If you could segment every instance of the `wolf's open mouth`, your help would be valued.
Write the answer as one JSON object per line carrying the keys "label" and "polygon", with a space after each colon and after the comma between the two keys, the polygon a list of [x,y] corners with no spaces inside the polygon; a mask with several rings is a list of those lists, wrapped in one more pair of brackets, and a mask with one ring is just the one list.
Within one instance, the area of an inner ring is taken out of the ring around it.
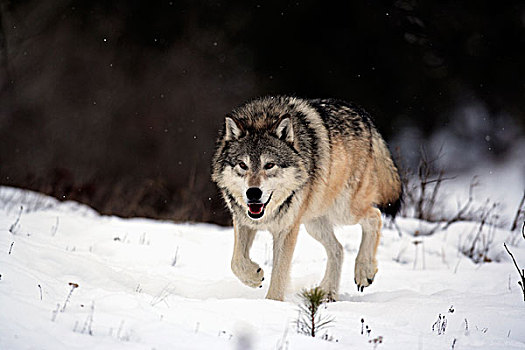
{"label": "wolf's open mouth", "polygon": [[264,204],[262,203],[251,203],[253,204],[248,204],[249,209],[250,213],[255,214],[259,214],[263,211],[264,207]]}
{"label": "wolf's open mouth", "polygon": [[248,203],[248,216],[253,219],[260,219],[264,214],[264,210],[266,206],[269,202],[271,198],[273,193],[271,193],[266,203],[254,202]]}

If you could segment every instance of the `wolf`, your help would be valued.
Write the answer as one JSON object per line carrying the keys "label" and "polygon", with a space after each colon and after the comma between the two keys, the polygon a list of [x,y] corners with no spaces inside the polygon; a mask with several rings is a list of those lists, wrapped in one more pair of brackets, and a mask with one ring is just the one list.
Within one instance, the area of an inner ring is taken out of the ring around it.
{"label": "wolf", "polygon": [[373,283],[377,270],[376,251],[379,243],[382,224],[381,211],[393,218],[401,207],[402,189],[399,173],[385,142],[376,129],[368,113],[354,104],[334,99],[304,99],[288,96],[267,96],[252,100],[236,108],[226,116],[218,137],[212,163],[212,179],[217,185],[232,215],[234,230],[234,248],[231,266],[233,273],[245,284],[251,287],[262,287],[264,272],[259,265],[251,260],[249,253],[257,230],[267,230],[273,235],[273,262],[270,284],[265,298],[283,301],[288,281],[291,263],[300,225],[304,224],[307,232],[324,246],[327,256],[326,270],[320,286],[333,301],[337,300],[343,259],[343,248],[334,234],[334,226],[360,224],[362,228],[362,236],[354,271],[358,292]]}

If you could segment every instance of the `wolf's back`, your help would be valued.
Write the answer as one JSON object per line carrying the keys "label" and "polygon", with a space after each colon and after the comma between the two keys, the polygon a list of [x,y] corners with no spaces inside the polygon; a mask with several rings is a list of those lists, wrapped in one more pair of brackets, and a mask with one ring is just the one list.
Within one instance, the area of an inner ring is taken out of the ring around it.
{"label": "wolf's back", "polygon": [[375,127],[372,119],[366,111],[357,105],[345,101],[334,99],[317,99],[308,101],[317,111],[323,120],[325,125],[332,136],[343,135],[351,145],[351,152],[362,152],[359,156],[372,162],[371,173],[364,175],[375,177],[374,185],[375,189],[374,204],[388,216],[395,217],[400,208],[402,200],[402,186],[398,170],[393,160],[390,152],[384,140]]}

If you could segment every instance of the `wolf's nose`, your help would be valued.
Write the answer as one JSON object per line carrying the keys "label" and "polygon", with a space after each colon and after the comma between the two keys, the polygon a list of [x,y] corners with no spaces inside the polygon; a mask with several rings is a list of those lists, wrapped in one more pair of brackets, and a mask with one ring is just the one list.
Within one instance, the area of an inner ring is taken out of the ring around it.
{"label": "wolf's nose", "polygon": [[256,187],[252,187],[247,190],[246,195],[249,201],[259,201],[262,195],[262,191],[258,188]]}

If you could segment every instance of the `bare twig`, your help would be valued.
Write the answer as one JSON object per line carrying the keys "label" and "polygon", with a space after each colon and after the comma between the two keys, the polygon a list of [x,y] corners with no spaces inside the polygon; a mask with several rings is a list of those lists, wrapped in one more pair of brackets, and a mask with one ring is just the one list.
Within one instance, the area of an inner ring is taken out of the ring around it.
{"label": "bare twig", "polygon": [[428,179],[430,175],[430,166],[426,154],[422,148],[421,153],[421,159],[418,168],[418,173],[419,185],[420,191],[418,201],[417,199],[415,209],[416,218],[420,219],[424,219],[425,215],[423,208],[424,203],[426,195],[425,196],[426,187],[428,183]]}
{"label": "bare twig", "polygon": [[53,310],[52,315],[51,321],[54,322],[55,322],[57,315],[60,310],[60,305],[61,304],[57,303],[57,306],[55,310]]}
{"label": "bare twig", "polygon": [[19,226],[20,221],[23,210],[23,206],[20,206],[20,208],[16,221],[10,226],[9,231],[10,233],[15,234],[16,234],[16,230]]}
{"label": "bare twig", "polygon": [[444,314],[443,317],[440,313],[438,316],[438,318],[434,324],[432,326],[432,331],[437,333],[439,335],[445,334],[446,329],[447,325],[447,320]]}
{"label": "bare twig", "polygon": [[65,301],[60,311],[60,312],[64,312],[67,305],[69,301],[74,290],[80,286],[76,283],[70,282],[69,284],[71,287],[71,289],[68,295],[67,296]]}
{"label": "bare twig", "polygon": [[394,226],[396,229],[398,233],[399,237],[402,237],[402,231],[401,229],[395,220],[393,221],[392,221]]}
{"label": "bare twig", "polygon": [[522,280],[517,282],[520,286],[520,287],[522,290],[524,300],[525,302],[525,273],[524,269],[520,269],[513,255],[508,248],[504,242],[504,246],[507,252],[511,257],[521,279]]}
{"label": "bare twig", "polygon": [[[513,255],[510,251],[504,242],[504,246],[507,252],[511,257],[521,279],[522,280],[517,282],[520,286],[522,290],[523,296],[525,302],[525,269],[520,269]],[[521,232],[524,239],[525,239],[525,220],[522,225],[522,227]]]}
{"label": "bare twig", "polygon": [[171,288],[169,282],[157,295],[153,297],[150,303],[153,307],[162,302],[164,302],[169,308],[169,304],[166,300],[173,292]]}
{"label": "bare twig", "polygon": [[[428,202],[427,207],[426,209],[429,214],[433,212],[433,209],[436,202],[437,192],[438,194],[441,183],[444,179],[443,178],[444,171],[442,169],[439,173],[438,177],[435,181],[435,185],[433,189],[432,193]],[[426,182],[429,183],[431,182]]]}
{"label": "bare twig", "polygon": [[59,218],[57,215],[55,225],[52,226],[51,231],[51,236],[55,236],[59,226]]}
{"label": "bare twig", "polygon": [[445,226],[443,226],[442,230],[446,230],[451,224],[461,220],[464,218],[464,215],[470,207],[473,201],[473,192],[474,188],[478,185],[477,178],[475,175],[471,180],[471,182],[469,186],[469,197],[468,199],[462,207],[457,211],[456,215],[446,222]]}
{"label": "bare twig", "polygon": [[86,319],[84,323],[83,328],[81,332],[82,334],[86,333],[90,335],[93,335],[92,326],[94,313],[95,307],[94,301],[92,301],[90,313]]}
{"label": "bare twig", "polygon": [[519,205],[517,209],[516,214],[514,219],[510,230],[513,231],[517,228],[518,222],[520,217],[524,210],[522,208],[525,201],[525,190],[524,192]]}
{"label": "bare twig", "polygon": [[[474,176],[471,181],[469,188],[469,197],[467,201],[460,207],[453,217],[441,223],[437,223],[430,231],[426,231],[423,235],[431,235],[439,230],[446,230],[454,223],[465,219],[465,214],[469,209],[473,201],[473,190],[478,184],[476,180],[477,178]],[[431,208],[434,206],[435,200],[434,198],[431,202]]]}
{"label": "bare twig", "polygon": [[[470,242],[461,247],[461,252],[468,257],[475,263],[481,263],[490,261],[487,255],[493,241],[495,228],[494,221],[498,221],[499,215],[493,213],[499,204],[495,203],[490,204],[490,200],[487,200],[487,205],[483,208],[479,219],[480,223],[477,231]],[[489,227],[488,232],[482,233],[485,225]],[[481,241],[480,245],[477,244]],[[468,236],[472,238],[472,235]]]}
{"label": "bare twig", "polygon": [[[428,221],[434,221],[433,213],[440,187],[443,181],[454,179],[456,177],[444,177],[444,171],[440,171],[436,179],[431,179],[432,174],[434,173],[433,164],[442,157],[442,147],[438,152],[437,157],[429,160],[423,147],[421,150],[421,157],[418,169],[418,175],[419,189],[418,198],[415,204],[415,217],[421,219]],[[427,195],[427,185],[435,184],[429,197]]]}
{"label": "bare twig", "polygon": [[453,180],[457,178],[457,176],[447,177],[443,177],[443,171],[440,171],[440,173],[436,179],[424,181],[424,183],[425,185],[435,183],[440,183],[444,181]]}
{"label": "bare twig", "polygon": [[441,192],[443,182],[457,178],[453,176],[445,176],[444,170],[436,171],[435,166],[435,162],[441,158],[442,154],[441,148],[435,159],[430,159],[423,147],[422,147],[420,160],[416,172],[411,172],[408,168],[402,177],[405,198],[404,215],[410,214],[405,210],[410,207],[413,211],[411,214],[415,218],[430,222],[445,221],[436,215],[437,209],[437,204],[439,203]]}
{"label": "bare twig", "polygon": [[178,256],[179,246],[177,246],[175,254],[173,259],[172,262],[171,266],[176,266],[178,260]]}

